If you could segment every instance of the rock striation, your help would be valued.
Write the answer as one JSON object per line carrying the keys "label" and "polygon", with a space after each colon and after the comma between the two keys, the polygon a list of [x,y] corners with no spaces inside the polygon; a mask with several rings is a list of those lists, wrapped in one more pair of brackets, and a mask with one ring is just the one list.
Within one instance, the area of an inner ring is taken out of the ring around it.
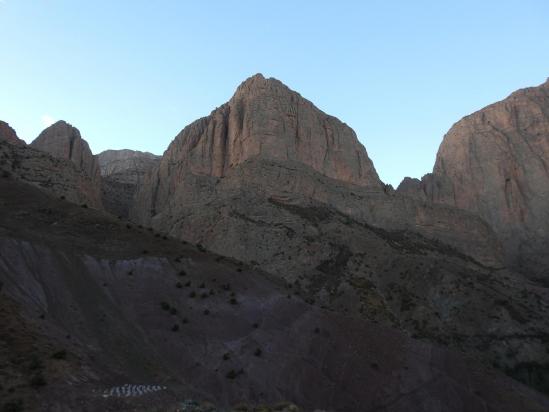
{"label": "rock striation", "polygon": [[504,246],[510,263],[535,276],[543,276],[549,267],[549,257],[546,252],[549,247],[549,80],[540,86],[517,91],[504,100],[489,106],[464,118],[455,124],[446,135],[439,149],[433,173],[426,176],[421,181],[405,179],[399,187],[398,192],[419,197],[435,204],[443,204],[469,211],[481,217],[494,229]]}
{"label": "rock striation", "polygon": [[14,129],[10,127],[10,125],[4,121],[0,121],[0,141],[5,141],[11,144],[17,145],[20,146],[24,146],[25,142],[17,137],[17,135]]}
{"label": "rock striation", "polygon": [[143,180],[143,176],[150,170],[155,167],[160,163],[161,156],[158,156],[151,153],[125,149],[120,150],[107,150],[100,153],[96,156],[100,167],[101,176],[112,178],[122,183],[134,184],[138,184]]}
{"label": "rock striation", "polygon": [[128,150],[107,150],[97,155],[102,177],[102,198],[105,209],[109,212],[117,216],[128,218],[129,214],[129,210],[132,204],[134,196],[138,188],[143,182],[145,174],[159,165],[161,157],[150,153]]}

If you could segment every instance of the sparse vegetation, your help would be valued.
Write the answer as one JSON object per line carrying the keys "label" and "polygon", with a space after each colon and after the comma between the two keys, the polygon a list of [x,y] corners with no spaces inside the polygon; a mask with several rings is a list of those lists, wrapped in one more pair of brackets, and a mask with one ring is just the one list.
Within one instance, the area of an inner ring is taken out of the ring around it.
{"label": "sparse vegetation", "polygon": [[66,359],[67,355],[67,351],[63,349],[64,350],[60,350],[52,354],[52,359],[61,360],[62,360]]}
{"label": "sparse vegetation", "polygon": [[16,399],[18,400],[13,400],[8,402],[4,404],[2,408],[2,412],[21,412],[24,410],[23,405],[23,401],[20,399]]}
{"label": "sparse vegetation", "polygon": [[238,369],[240,370],[236,371],[233,369],[231,369],[226,375],[227,378],[232,380],[236,378],[244,373],[243,369]]}
{"label": "sparse vegetation", "polygon": [[47,385],[47,383],[42,373],[43,372],[38,372],[31,378],[30,382],[30,386],[33,388],[37,389]]}

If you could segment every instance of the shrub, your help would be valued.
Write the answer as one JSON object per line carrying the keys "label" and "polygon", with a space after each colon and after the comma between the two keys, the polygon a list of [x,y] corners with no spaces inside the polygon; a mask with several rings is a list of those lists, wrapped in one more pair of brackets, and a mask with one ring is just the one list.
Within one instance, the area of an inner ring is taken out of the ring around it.
{"label": "shrub", "polygon": [[33,376],[33,377],[30,382],[30,386],[34,388],[39,388],[44,386],[48,384],[47,383],[43,375],[40,372]]}
{"label": "shrub", "polygon": [[173,332],[177,332],[179,330],[179,326],[178,324],[174,324],[171,329]]}
{"label": "shrub", "polygon": [[229,301],[229,303],[232,305],[237,305],[238,303],[237,299],[233,297],[233,299],[232,297]]}
{"label": "shrub", "polygon": [[196,293],[197,292],[193,291],[189,294],[189,297],[194,298],[196,297]]}
{"label": "shrub", "polygon": [[225,361],[230,359],[230,355],[229,353],[225,353],[223,356],[223,360],[225,360]]}
{"label": "shrub", "polygon": [[63,350],[58,351],[54,353],[53,353],[51,357],[54,359],[61,360],[66,359],[67,355],[67,351],[63,349]]}
{"label": "shrub", "polygon": [[34,356],[32,356],[32,357],[29,364],[29,370],[31,370],[31,371],[43,369],[43,365],[41,361],[38,357]]}
{"label": "shrub", "polygon": [[181,282],[177,282],[175,286],[177,287],[175,288],[181,289],[183,286]]}
{"label": "shrub", "polygon": [[227,378],[230,379],[235,379],[240,375],[244,373],[243,369],[236,371],[233,369],[231,369],[226,375]]}
{"label": "shrub", "polygon": [[191,281],[187,281],[185,285],[185,287],[190,287],[191,285]]}
{"label": "shrub", "polygon": [[203,313],[205,314],[203,315],[209,315],[210,313],[211,312],[207,309],[205,309]]}
{"label": "shrub", "polygon": [[23,407],[23,402],[21,399],[10,401],[3,405],[2,412],[21,412],[24,410]]}
{"label": "shrub", "polygon": [[173,307],[170,309],[170,314],[172,315],[176,315],[177,313],[177,309]]}
{"label": "shrub", "polygon": [[262,350],[259,348],[257,348],[254,353],[254,356],[259,357],[261,357],[262,353]]}
{"label": "shrub", "polygon": [[186,276],[187,274],[185,270],[181,270],[178,274],[180,275],[178,276]]}
{"label": "shrub", "polygon": [[82,204],[81,207],[84,208],[88,208],[87,204]]}
{"label": "shrub", "polygon": [[161,302],[160,304],[162,309],[166,311],[169,311],[171,307],[170,306],[167,302]]}

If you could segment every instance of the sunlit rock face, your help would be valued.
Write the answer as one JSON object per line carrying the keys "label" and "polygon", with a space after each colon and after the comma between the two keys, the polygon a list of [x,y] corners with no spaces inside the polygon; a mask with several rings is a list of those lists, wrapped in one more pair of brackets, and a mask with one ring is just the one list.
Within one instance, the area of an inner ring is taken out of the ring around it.
{"label": "sunlit rock face", "polygon": [[[540,86],[517,91],[504,100],[489,106],[457,122],[446,135],[439,149],[433,172],[414,184],[416,195],[435,203],[441,203],[469,211],[483,218],[496,232],[503,243],[512,263],[537,276],[543,274],[549,266],[549,256],[547,252],[549,245],[549,81]],[[399,192],[410,194],[411,181],[404,181]]]}
{"label": "sunlit rock face", "polygon": [[82,138],[78,129],[63,121],[58,121],[46,129],[31,143],[31,147],[47,152],[56,157],[64,159],[71,160],[79,169],[83,171],[95,182],[100,182],[100,170],[98,161],[93,155],[87,142]]}

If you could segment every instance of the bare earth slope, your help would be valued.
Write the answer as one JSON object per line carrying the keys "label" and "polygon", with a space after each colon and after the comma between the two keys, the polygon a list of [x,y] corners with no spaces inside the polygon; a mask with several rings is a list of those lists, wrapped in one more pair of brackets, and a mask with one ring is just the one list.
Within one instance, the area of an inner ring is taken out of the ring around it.
{"label": "bare earth slope", "polygon": [[[16,404],[19,398],[30,410],[173,410],[189,399],[208,400],[222,407],[242,401],[252,404],[292,401],[307,411],[317,409],[345,411],[439,411],[443,404],[446,411],[546,411],[549,400],[496,371],[437,346],[409,338],[395,330],[368,322],[354,315],[334,312],[306,302],[287,284],[249,266],[205,252],[201,248],[164,238],[101,213],[50,197],[36,188],[4,177],[0,181],[0,267],[2,323],[17,319],[21,327],[1,329],[0,350],[2,402]],[[12,350],[14,342],[33,338],[36,346],[19,346],[16,355]]]}

